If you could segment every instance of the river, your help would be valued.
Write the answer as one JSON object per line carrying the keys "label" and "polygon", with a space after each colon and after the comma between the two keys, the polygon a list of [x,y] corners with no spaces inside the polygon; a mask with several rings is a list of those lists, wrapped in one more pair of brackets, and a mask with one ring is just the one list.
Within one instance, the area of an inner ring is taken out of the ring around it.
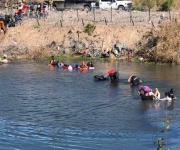
{"label": "river", "polygon": [[[156,142],[158,138],[165,138],[164,147],[173,150],[180,150],[180,103],[179,99],[180,95],[180,66],[164,65],[140,64],[117,62],[95,62],[96,69],[86,72],[70,72],[59,69],[49,69],[46,63],[26,62],[16,62],[6,65],[0,65],[0,149],[5,150],[152,150],[157,148]],[[163,102],[142,102],[136,92],[136,88],[131,88],[127,83],[127,78],[131,73],[135,73],[143,79],[145,83],[153,88],[158,87],[163,97],[163,93],[171,88],[175,89],[177,100],[171,103]],[[115,85],[110,83],[109,81],[95,82],[93,76],[104,72],[113,67],[119,70],[120,78],[119,84]],[[169,123],[169,129],[164,131],[165,123],[168,119]]]}

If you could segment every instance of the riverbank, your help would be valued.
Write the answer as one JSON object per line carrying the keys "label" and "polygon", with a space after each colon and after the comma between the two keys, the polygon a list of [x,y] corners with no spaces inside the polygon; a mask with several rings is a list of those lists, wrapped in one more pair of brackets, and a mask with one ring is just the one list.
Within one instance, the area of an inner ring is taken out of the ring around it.
{"label": "riverbank", "polygon": [[[93,52],[92,56],[96,58],[97,53],[107,50],[111,51],[115,44],[132,50],[136,53],[139,47],[138,43],[143,39],[144,35],[154,30],[159,30],[159,22],[167,22],[168,14],[163,12],[165,21],[160,19],[162,12],[152,12],[152,22],[148,22],[146,19],[147,14],[143,12],[141,13],[137,12],[133,12],[133,23],[129,21],[129,12],[121,12],[113,11],[113,17],[110,16],[108,11],[100,12],[102,11],[96,12],[96,16],[95,19],[92,13],[71,11],[67,11],[62,14],[61,12],[51,12],[47,19],[42,19],[38,20],[34,19],[29,19],[25,18],[20,26],[19,24],[14,28],[9,28],[7,34],[3,37],[1,33],[0,43],[1,43],[0,51],[0,55],[7,54],[9,58],[14,59],[37,59],[53,55],[58,56],[65,54],[71,56],[76,53],[88,53],[89,51]],[[173,13],[172,18],[177,17],[178,13]],[[114,59],[116,57],[112,54],[110,58]]]}

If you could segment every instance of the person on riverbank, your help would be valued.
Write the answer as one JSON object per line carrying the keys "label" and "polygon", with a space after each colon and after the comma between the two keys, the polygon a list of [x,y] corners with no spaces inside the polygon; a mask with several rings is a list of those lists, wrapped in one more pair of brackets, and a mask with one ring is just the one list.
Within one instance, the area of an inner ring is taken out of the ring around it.
{"label": "person on riverbank", "polygon": [[7,56],[5,53],[3,56],[3,58],[0,58],[0,63],[6,64],[9,63],[9,59],[8,61]]}
{"label": "person on riverbank", "polygon": [[137,86],[141,84],[142,82],[142,80],[138,77],[137,76],[132,74],[128,79],[128,84],[129,82],[131,86]]}
{"label": "person on riverbank", "polygon": [[104,50],[101,54],[102,59],[103,58],[107,58],[110,57],[110,51],[108,50]]}

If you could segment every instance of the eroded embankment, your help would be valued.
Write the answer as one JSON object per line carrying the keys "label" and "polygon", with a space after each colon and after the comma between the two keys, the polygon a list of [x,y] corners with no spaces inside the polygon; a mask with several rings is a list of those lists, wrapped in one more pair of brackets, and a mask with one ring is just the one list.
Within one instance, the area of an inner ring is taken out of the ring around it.
{"label": "eroded embankment", "polygon": [[65,53],[69,54],[77,50],[82,51],[86,49],[95,49],[102,50],[106,49],[111,50],[115,43],[121,43],[125,46],[130,48],[134,48],[136,44],[141,38],[145,32],[149,31],[149,27],[145,25],[143,26],[138,25],[136,26],[128,25],[124,25],[112,23],[107,25],[101,22],[89,23],[94,26],[95,31],[90,31],[90,35],[88,32],[84,32],[85,27],[88,23],[87,21],[84,26],[80,23],[72,25],[65,24],[64,23],[62,27],[60,23],[52,23],[47,20],[40,20],[40,24],[38,27],[36,20],[25,20],[22,24],[14,28],[9,28],[7,33],[3,38],[1,35],[1,45],[0,49],[1,53],[6,53],[10,57],[16,58],[25,57],[29,57],[31,58],[42,55],[43,56],[48,56],[52,54],[57,55],[65,52]]}
{"label": "eroded embankment", "polygon": [[[132,24],[110,23],[106,24],[103,22],[90,22],[86,21],[84,25],[80,22],[66,22],[52,21],[52,18],[44,20],[39,20],[39,26],[37,21],[33,19],[29,19],[22,22],[24,23],[13,28],[9,28],[7,33],[4,37],[1,33],[0,44],[0,51],[1,55],[7,54],[9,58],[17,59],[22,58],[37,58],[48,57],[52,55],[72,54],[73,53],[91,50],[97,50],[101,51],[105,50],[111,50],[114,44],[120,43],[124,46],[133,49],[135,52],[135,56],[142,57],[147,61],[179,63],[179,54],[180,28],[178,20],[169,22],[165,22],[153,28],[151,24],[146,23],[136,24],[133,26]],[[86,28],[89,23],[91,25],[87,28]]]}

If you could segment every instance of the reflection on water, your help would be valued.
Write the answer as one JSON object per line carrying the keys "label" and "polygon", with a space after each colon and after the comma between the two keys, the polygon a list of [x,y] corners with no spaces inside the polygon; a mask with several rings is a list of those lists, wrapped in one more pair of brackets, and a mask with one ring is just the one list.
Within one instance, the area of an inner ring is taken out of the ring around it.
{"label": "reflection on water", "polygon": [[[142,102],[138,96],[136,88],[131,88],[127,83],[128,77],[132,72],[143,78],[146,84],[154,88],[159,87],[161,94],[173,87],[176,91],[176,96],[180,97],[180,66],[135,64],[116,62],[95,62],[96,69],[92,71],[81,73],[76,71],[72,72],[64,71],[60,69],[49,69],[46,64],[29,62],[19,62],[8,65],[1,65],[0,70],[0,149],[7,150],[21,149],[32,150],[41,149],[45,150],[54,149],[70,150],[74,149],[81,150],[87,149],[102,150],[136,149],[141,150],[147,150],[156,149],[155,141],[161,136],[168,141],[168,148],[173,149],[180,149],[179,139],[180,127],[180,108],[179,110],[180,103],[178,99],[172,103],[164,102]],[[102,82],[95,82],[92,77],[96,74],[100,74],[113,67],[119,70],[120,76],[119,84],[112,84],[108,81]],[[162,128],[166,126],[167,132]]]}

